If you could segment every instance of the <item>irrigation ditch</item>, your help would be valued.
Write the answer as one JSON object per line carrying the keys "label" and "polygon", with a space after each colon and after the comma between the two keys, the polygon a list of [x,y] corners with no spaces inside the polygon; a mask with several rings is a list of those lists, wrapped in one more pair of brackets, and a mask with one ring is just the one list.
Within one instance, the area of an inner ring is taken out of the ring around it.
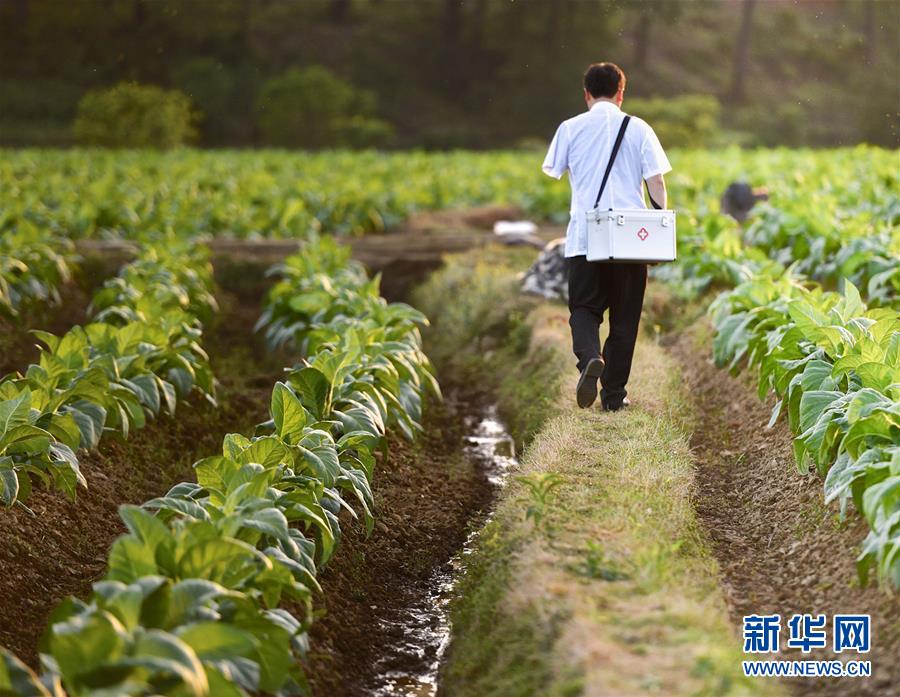
{"label": "irrigation ditch", "polygon": [[415,444],[392,440],[390,462],[376,469],[374,488],[378,513],[375,532],[367,539],[359,526],[345,525],[340,551],[321,574],[323,614],[312,627],[309,671],[315,695],[432,697],[438,693],[440,666],[451,635],[448,606],[463,568],[462,561],[481,527],[489,519],[493,495],[515,461],[514,443],[486,395],[450,388],[442,404],[432,403],[426,417],[425,432]]}

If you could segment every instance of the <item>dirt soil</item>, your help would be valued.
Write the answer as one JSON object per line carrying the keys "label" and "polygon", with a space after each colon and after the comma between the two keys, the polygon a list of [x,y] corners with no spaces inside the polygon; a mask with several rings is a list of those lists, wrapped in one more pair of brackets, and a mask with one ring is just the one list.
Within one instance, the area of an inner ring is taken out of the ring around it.
{"label": "dirt soil", "polygon": [[39,354],[35,337],[28,331],[32,329],[41,329],[57,335],[65,334],[73,325],[84,323],[86,309],[90,301],[91,291],[74,282],[69,284],[61,290],[62,303],[55,307],[44,306],[30,311],[15,319],[0,316],[0,377],[26,368],[29,364],[37,361]]}
{"label": "dirt soil", "polygon": [[174,483],[193,478],[192,462],[220,451],[223,436],[230,432],[247,432],[267,418],[271,389],[281,372],[281,359],[268,357],[251,330],[260,306],[258,293],[243,293],[240,303],[235,296],[221,297],[221,319],[203,340],[220,384],[218,410],[199,398],[180,404],[175,418],[161,417],[125,441],[108,436],[96,452],[81,454],[81,467],[89,485],[71,502],[59,493],[36,489],[27,503],[35,516],[20,507],[0,510],[3,539],[0,556],[0,643],[35,667],[37,663],[37,643],[53,607],[67,595],[86,596],[92,583],[104,575],[107,551],[114,538],[124,530],[116,512],[122,503],[138,504],[167,491]]}
{"label": "dirt soil", "polygon": [[324,615],[313,624],[307,672],[311,679],[314,694],[331,697],[368,695],[376,676],[375,663],[384,653],[384,646],[399,641],[383,621],[394,619],[404,608],[410,596],[421,596],[434,569],[448,562],[464,543],[471,522],[478,519],[490,501],[491,489],[481,472],[465,459],[462,450],[464,442],[463,417],[472,410],[472,399],[461,399],[449,392],[443,405],[431,404],[426,413],[425,433],[413,444],[391,436],[388,460],[377,465],[373,485],[377,507],[375,531],[367,540],[363,526],[350,520],[342,521],[343,538],[337,553],[319,578],[325,594],[316,600]]}
{"label": "dirt soil", "polygon": [[698,350],[692,332],[686,332],[671,347],[694,399],[698,416],[691,442],[697,461],[695,504],[721,568],[723,588],[737,628],[741,627],[743,614],[782,614],[782,648],[787,639],[786,621],[795,613],[827,614],[831,642],[831,616],[837,613],[872,615],[871,652],[865,655],[831,653],[831,646],[806,654],[783,652],[781,658],[831,660],[835,658],[872,660],[873,677],[861,679],[793,679],[786,684],[793,694],[803,696],[896,695],[900,682],[900,595],[892,596],[875,586],[860,588],[854,561],[867,530],[863,519],[851,511],[846,522],[839,521],[836,508],[824,507],[822,479],[814,475],[802,476],[796,469],[791,447],[792,436],[784,421],[767,430],[772,402],[760,402],[750,385],[713,366],[709,348]]}

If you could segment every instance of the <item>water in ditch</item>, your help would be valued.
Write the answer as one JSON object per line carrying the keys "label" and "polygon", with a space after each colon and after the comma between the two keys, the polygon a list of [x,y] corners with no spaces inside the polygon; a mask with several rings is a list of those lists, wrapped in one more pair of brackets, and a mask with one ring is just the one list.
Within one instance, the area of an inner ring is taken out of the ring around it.
{"label": "water in ditch", "polygon": [[[424,586],[408,590],[403,612],[390,619],[382,620],[382,629],[393,639],[375,666],[376,677],[369,693],[375,697],[433,697],[437,694],[439,669],[451,636],[449,605],[464,565],[464,557],[471,553],[479,530],[490,518],[490,511],[481,515],[478,528],[469,535],[462,549],[449,561],[435,570]],[[495,489],[504,486],[509,473],[517,464],[514,441],[497,415],[496,406],[490,406],[465,418],[465,453],[483,473],[488,484]]]}

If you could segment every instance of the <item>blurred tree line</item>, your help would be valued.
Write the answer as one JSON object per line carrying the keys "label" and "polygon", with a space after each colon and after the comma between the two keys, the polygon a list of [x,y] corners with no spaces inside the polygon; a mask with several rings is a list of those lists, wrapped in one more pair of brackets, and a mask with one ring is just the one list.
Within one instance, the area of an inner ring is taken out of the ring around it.
{"label": "blurred tree line", "polygon": [[[840,145],[863,140],[892,147],[898,144],[900,2],[872,0],[395,0],[0,0],[0,145],[62,145],[117,130],[103,121],[111,114],[131,114],[149,95],[118,87],[119,104],[104,90],[127,81],[165,88],[166,113],[191,116],[175,130],[207,146],[282,145],[292,147],[391,145],[399,147],[501,147],[549,137],[558,121],[584,109],[579,83],[584,66],[599,59],[616,61],[629,75],[625,109],[652,120],[665,144]],[[143,118],[137,130],[152,134],[158,123]],[[190,97],[187,111],[174,89]]]}

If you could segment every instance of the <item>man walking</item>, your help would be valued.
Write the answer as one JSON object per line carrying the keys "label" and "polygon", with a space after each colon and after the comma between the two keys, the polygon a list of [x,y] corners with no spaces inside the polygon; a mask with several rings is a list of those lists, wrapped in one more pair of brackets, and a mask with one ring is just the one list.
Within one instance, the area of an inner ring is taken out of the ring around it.
{"label": "man walking", "polygon": [[[565,252],[568,269],[570,323],[574,351],[580,376],[576,391],[577,404],[584,409],[596,401],[598,378],[601,384],[600,398],[604,410],[616,411],[628,405],[625,387],[629,377],[647,280],[647,265],[642,263],[587,262],[587,212],[594,209],[594,203],[626,114],[621,109],[626,81],[623,71],[613,63],[594,63],[584,73],[584,96],[588,111],[563,122],[556,131],[543,165],[543,172],[558,179],[568,170],[572,194]],[[625,129],[615,161],[599,202],[600,210],[645,208],[642,183],[646,180],[651,201],[656,208],[665,208],[667,204],[663,175],[672,168],[653,129],[640,118],[631,117]],[[601,354],[599,331],[604,312],[609,309],[610,332]]]}

